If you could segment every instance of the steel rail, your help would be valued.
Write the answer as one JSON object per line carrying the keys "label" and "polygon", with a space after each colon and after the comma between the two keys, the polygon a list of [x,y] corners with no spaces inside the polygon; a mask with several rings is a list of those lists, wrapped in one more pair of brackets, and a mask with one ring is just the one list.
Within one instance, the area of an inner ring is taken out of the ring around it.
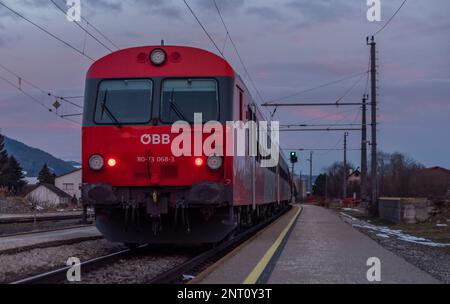
{"label": "steel rail", "polygon": [[187,261],[159,275],[148,282],[150,284],[161,284],[178,283],[183,282],[183,275],[187,274],[192,275],[192,272],[199,272],[195,270],[202,267],[201,266],[216,257],[222,257],[257,233],[259,231],[272,223],[291,209],[291,205],[290,206],[281,211],[275,216],[242,232],[235,237],[222,243],[207,251],[202,253]]}
{"label": "steel rail", "polygon": [[[74,266],[66,266],[60,268],[32,276],[9,283],[12,284],[44,284],[53,282],[64,281],[66,278],[66,274],[69,269]],[[131,254],[132,250],[130,249],[125,249],[120,251],[99,257],[94,258],[80,263],[81,270],[90,269],[94,267],[98,267],[104,264],[113,260],[117,260]]]}

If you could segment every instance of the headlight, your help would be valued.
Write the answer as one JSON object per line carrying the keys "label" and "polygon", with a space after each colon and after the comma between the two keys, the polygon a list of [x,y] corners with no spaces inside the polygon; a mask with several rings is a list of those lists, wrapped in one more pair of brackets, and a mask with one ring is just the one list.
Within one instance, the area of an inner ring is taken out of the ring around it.
{"label": "headlight", "polygon": [[167,56],[164,50],[159,48],[153,50],[150,55],[150,60],[154,65],[158,66],[163,64],[166,60]]}
{"label": "headlight", "polygon": [[223,161],[222,157],[213,155],[213,156],[208,157],[207,162],[208,167],[212,170],[217,170],[222,166],[223,162]]}
{"label": "headlight", "polygon": [[104,160],[102,156],[98,155],[92,155],[89,160],[89,166],[92,170],[96,170],[97,171],[102,169],[104,165]]}

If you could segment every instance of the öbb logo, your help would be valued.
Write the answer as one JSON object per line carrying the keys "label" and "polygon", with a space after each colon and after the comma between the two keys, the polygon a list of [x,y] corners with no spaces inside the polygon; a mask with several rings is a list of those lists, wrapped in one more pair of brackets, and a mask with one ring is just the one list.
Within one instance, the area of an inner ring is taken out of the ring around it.
{"label": "\u00f6bb logo", "polygon": [[143,134],[141,137],[141,143],[145,145],[153,144],[158,145],[156,144],[161,144],[166,145],[170,143],[170,136],[167,134]]}

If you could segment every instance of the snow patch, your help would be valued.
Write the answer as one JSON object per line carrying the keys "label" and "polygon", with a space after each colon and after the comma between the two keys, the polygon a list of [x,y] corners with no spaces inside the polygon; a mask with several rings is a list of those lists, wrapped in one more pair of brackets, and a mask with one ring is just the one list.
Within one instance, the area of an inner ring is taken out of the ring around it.
{"label": "snow patch", "polygon": [[379,233],[375,235],[377,235],[377,236],[385,238],[389,238],[389,235],[380,233]]}
{"label": "snow patch", "polygon": [[384,226],[377,226],[369,223],[365,221],[354,218],[347,214],[341,212],[340,214],[342,215],[345,222],[350,223],[353,227],[370,230],[377,234],[375,235],[385,238],[394,237],[400,240],[413,243],[435,247],[450,247],[450,243],[439,243],[426,239],[422,237],[418,237],[404,233],[402,230],[394,229]]}

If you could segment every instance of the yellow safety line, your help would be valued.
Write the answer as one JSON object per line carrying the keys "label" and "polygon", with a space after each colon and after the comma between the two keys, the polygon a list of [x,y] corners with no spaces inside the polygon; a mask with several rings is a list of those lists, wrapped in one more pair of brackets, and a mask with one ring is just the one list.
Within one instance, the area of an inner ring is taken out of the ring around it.
{"label": "yellow safety line", "polygon": [[269,262],[284,239],[292,226],[295,222],[301,210],[300,206],[297,211],[289,223],[281,233],[275,241],[267,251],[262,258],[247,277],[243,283],[244,284],[255,284],[267,266]]}

